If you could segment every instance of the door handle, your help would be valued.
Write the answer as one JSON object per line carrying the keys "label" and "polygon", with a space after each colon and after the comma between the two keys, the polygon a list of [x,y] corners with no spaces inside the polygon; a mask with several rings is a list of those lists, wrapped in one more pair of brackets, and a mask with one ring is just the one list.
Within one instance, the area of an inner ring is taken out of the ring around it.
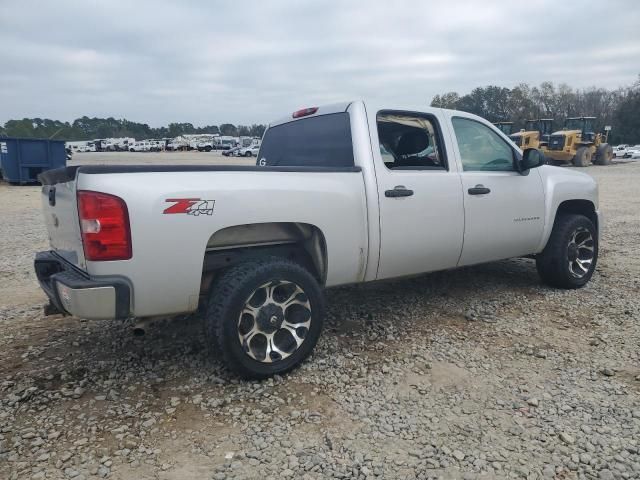
{"label": "door handle", "polygon": [[468,193],[471,195],[478,195],[487,194],[491,192],[492,191],[488,188],[480,184],[479,184],[474,187],[468,189]]}
{"label": "door handle", "polygon": [[398,185],[393,189],[385,191],[385,197],[391,198],[406,197],[411,196],[414,194],[413,190],[408,189],[402,185]]}

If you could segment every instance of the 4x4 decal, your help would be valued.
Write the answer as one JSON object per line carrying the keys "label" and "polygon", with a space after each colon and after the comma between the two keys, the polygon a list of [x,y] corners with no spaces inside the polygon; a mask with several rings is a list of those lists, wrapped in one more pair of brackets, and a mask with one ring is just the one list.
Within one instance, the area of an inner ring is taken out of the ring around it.
{"label": "4x4 decal", "polygon": [[166,199],[165,201],[174,204],[164,210],[162,214],[184,214],[197,216],[200,215],[213,215],[215,200],[203,200],[199,198],[185,198],[177,199]]}

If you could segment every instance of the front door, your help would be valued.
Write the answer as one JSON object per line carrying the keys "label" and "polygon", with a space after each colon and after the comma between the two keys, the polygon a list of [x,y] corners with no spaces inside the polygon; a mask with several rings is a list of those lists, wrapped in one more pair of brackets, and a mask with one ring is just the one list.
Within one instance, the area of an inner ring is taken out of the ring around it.
{"label": "front door", "polygon": [[462,247],[464,221],[463,202],[459,174],[454,167],[450,170],[438,117],[434,115],[417,113],[388,111],[376,112],[376,135],[372,135],[379,198],[381,243],[377,278],[382,279],[450,268],[456,266]]}
{"label": "front door", "polygon": [[465,219],[464,244],[459,266],[527,255],[535,252],[541,240],[544,226],[544,192],[540,173],[536,168],[522,174],[515,170],[514,160],[519,153],[509,143],[490,127],[474,119],[454,116],[451,121],[458,148],[462,170],[461,174],[464,202]]}

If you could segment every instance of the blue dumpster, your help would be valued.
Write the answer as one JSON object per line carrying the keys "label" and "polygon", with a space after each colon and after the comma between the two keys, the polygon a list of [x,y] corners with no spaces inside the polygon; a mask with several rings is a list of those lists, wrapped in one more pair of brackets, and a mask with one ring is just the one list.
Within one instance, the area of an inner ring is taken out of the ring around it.
{"label": "blue dumpster", "polygon": [[0,168],[3,177],[6,182],[24,184],[37,182],[37,175],[43,171],[66,166],[66,157],[65,144],[63,140],[32,139],[24,138],[6,138],[0,137]]}

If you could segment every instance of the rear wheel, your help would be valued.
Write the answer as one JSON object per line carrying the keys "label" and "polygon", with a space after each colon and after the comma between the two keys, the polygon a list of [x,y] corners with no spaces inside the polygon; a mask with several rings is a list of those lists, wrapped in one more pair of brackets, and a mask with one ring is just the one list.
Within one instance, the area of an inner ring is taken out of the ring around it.
{"label": "rear wheel", "polygon": [[579,167],[588,167],[591,163],[592,157],[592,153],[590,147],[582,147],[578,148],[574,157],[573,162],[574,166]]}
{"label": "rear wheel", "polygon": [[231,268],[216,281],[211,293],[206,320],[209,337],[219,348],[227,365],[242,377],[259,379],[288,372],[293,369],[309,356],[316,344],[321,331],[324,314],[324,298],[318,282],[308,271],[298,264],[282,258],[268,258],[241,264]]}
{"label": "rear wheel", "polygon": [[246,153],[245,151],[245,157],[251,157],[252,155],[251,151],[247,151]]}
{"label": "rear wheel", "polygon": [[566,162],[558,160],[553,159],[548,157],[546,157],[546,162],[548,165],[555,166],[561,166],[566,164]]}
{"label": "rear wheel", "polygon": [[544,283],[558,288],[571,289],[579,288],[585,285],[592,276],[596,266],[598,255],[598,240],[597,231],[591,220],[582,215],[572,214],[559,214],[556,218],[551,235],[543,252],[536,257],[536,265],[539,274]]}
{"label": "rear wheel", "polygon": [[610,165],[612,161],[613,155],[613,148],[608,144],[601,144],[597,149],[596,153],[595,164],[598,165]]}

